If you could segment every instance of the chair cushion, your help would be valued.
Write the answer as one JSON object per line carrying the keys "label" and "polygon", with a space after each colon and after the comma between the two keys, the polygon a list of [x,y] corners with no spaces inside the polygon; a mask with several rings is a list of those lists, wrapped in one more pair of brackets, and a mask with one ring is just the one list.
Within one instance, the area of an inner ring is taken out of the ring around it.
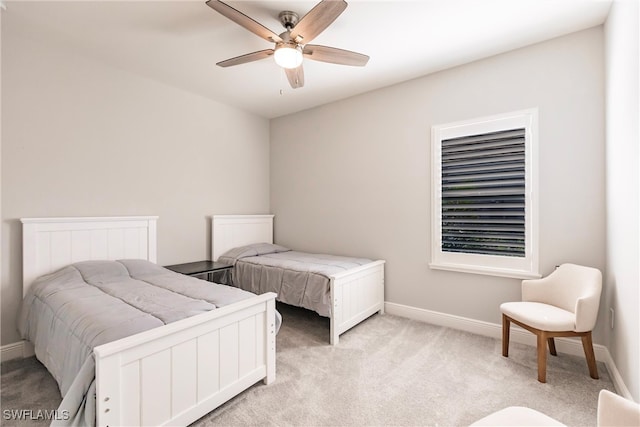
{"label": "chair cushion", "polygon": [[551,305],[535,302],[509,302],[501,304],[500,308],[502,312],[513,319],[537,329],[548,331],[574,331],[576,319],[574,313],[565,310]]}
{"label": "chair cushion", "polygon": [[484,426],[563,426],[565,425],[552,418],[542,413],[532,409],[524,407],[512,406],[503,409],[493,413],[475,422],[470,426]]}

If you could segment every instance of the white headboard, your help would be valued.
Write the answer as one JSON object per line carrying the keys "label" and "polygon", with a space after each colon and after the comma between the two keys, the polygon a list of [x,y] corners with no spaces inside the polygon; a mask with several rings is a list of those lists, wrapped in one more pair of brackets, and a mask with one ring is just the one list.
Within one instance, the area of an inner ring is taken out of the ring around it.
{"label": "white headboard", "polygon": [[273,219],[274,215],[212,215],[212,260],[217,260],[217,258],[228,250],[236,247],[254,243],[273,243]]}
{"label": "white headboard", "polygon": [[91,260],[146,259],[156,263],[156,228],[157,216],[135,216],[133,217],[87,217],[65,218],[21,218],[23,230],[23,294],[25,294],[32,282],[38,277],[75,262]]}

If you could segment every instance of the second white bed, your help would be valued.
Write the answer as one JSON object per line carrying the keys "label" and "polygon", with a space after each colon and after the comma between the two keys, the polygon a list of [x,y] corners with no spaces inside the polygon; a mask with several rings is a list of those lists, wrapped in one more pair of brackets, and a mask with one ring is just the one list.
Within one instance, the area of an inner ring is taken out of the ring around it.
{"label": "second white bed", "polygon": [[[330,341],[332,345],[338,344],[339,335],[343,333],[377,312],[384,313],[384,260],[377,260],[364,263],[358,262],[344,271],[327,275],[329,283],[328,290],[328,307],[326,311],[316,310],[323,315],[327,315],[330,319]],[[273,215],[214,215],[212,230],[212,254],[213,260],[218,260],[220,256],[232,249],[252,244],[262,243],[273,244]],[[304,282],[297,284],[302,287],[307,286]]]}

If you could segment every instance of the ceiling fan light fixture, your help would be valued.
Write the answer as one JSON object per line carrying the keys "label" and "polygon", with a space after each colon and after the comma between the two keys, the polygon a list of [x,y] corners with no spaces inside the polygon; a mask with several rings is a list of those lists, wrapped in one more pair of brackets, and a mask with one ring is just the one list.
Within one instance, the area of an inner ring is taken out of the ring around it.
{"label": "ceiling fan light fixture", "polygon": [[316,61],[353,66],[365,66],[369,59],[367,55],[327,46],[308,44],[337,19],[347,6],[347,2],[343,0],[321,0],[307,13],[301,19],[296,13],[289,10],[285,10],[279,13],[278,17],[285,31],[279,35],[240,11],[228,5],[222,0],[207,0],[206,5],[232,21],[270,43],[275,43],[274,49],[265,49],[222,61],[215,65],[222,67],[228,67],[247,63],[273,56],[278,66],[283,67],[290,85],[294,89],[304,87],[303,57]]}
{"label": "ceiling fan light fixture", "polygon": [[293,43],[284,43],[278,45],[275,50],[274,55],[275,62],[280,66],[284,68],[291,69],[299,67],[302,64],[303,58],[302,48],[300,46]]}

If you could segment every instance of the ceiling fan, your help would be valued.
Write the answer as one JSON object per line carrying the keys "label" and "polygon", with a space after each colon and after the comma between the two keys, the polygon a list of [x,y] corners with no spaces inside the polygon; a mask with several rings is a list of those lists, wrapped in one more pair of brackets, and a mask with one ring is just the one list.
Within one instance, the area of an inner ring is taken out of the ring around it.
{"label": "ceiling fan", "polygon": [[348,7],[345,0],[323,0],[300,19],[297,13],[290,11],[279,12],[279,20],[286,30],[280,35],[273,32],[248,16],[219,0],[209,0],[205,3],[213,9],[251,32],[266,40],[275,44],[275,48],[257,51],[222,61],[216,64],[222,67],[228,67],[263,59],[273,55],[277,64],[283,67],[291,87],[295,89],[304,86],[303,57],[313,60],[343,65],[358,66],[365,66],[369,59],[367,55],[327,46],[308,44],[330,25]]}

